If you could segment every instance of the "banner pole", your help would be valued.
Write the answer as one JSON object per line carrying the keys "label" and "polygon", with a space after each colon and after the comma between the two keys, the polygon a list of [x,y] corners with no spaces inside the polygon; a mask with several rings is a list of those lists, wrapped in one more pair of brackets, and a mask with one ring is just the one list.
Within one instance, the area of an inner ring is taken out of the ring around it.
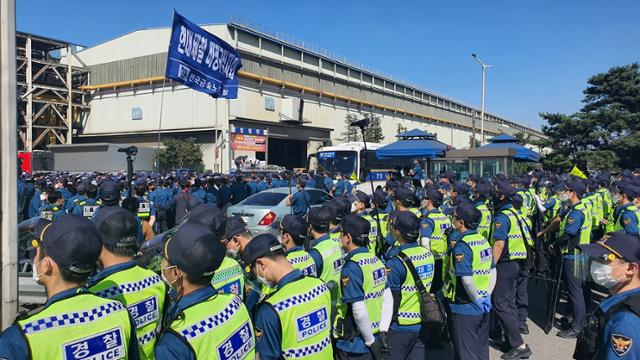
{"label": "banner pole", "polygon": [[163,80],[162,84],[160,110],[158,126],[157,140],[156,159],[156,172],[159,173],[160,171],[160,151],[161,135],[161,131],[163,112],[163,106],[165,87],[166,81],[166,77],[164,77]]}

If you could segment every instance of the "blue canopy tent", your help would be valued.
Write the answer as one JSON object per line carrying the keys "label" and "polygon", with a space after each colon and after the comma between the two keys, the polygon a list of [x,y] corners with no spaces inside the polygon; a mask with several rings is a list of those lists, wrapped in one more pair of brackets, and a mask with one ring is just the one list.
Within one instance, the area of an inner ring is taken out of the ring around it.
{"label": "blue canopy tent", "polygon": [[519,161],[524,161],[539,162],[540,158],[540,154],[521,145],[517,143],[517,139],[514,137],[506,134],[502,134],[494,137],[489,140],[489,144],[484,145],[479,149],[507,148],[515,150],[514,160]]}
{"label": "blue canopy tent", "polygon": [[433,159],[437,157],[443,157],[448,147],[449,146],[437,140],[435,134],[429,133],[418,129],[414,129],[400,134],[396,136],[400,139],[393,143],[384,146],[376,150],[376,157],[379,159],[395,159],[402,158],[419,159],[424,158],[429,159]]}

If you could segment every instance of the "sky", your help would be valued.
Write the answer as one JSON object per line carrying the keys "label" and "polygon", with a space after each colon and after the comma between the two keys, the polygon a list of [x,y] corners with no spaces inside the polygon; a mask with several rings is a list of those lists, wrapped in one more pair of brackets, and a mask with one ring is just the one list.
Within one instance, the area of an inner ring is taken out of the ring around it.
{"label": "sky", "polygon": [[590,76],[606,71],[611,67],[640,61],[640,0],[495,0],[407,1],[356,0],[292,1],[193,0],[170,1],[166,0],[56,1],[17,0],[17,29],[88,46],[92,46],[138,29],[171,26],[173,8],[194,22],[201,24],[225,23],[235,16],[301,40],[420,87],[479,108],[481,101],[481,67],[470,55],[475,52],[485,63],[496,66],[486,71],[486,111],[538,129],[545,123],[538,114],[542,112],[573,113],[581,108],[582,93]]}

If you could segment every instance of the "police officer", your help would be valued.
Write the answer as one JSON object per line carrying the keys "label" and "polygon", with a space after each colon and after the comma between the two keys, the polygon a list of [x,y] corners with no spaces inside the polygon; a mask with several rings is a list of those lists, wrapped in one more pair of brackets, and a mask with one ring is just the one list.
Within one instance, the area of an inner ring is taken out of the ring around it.
{"label": "police officer", "polygon": [[[384,359],[389,350],[379,337],[383,301],[387,280],[386,270],[381,261],[367,249],[370,223],[358,215],[350,214],[345,217],[340,225],[342,234],[341,241],[342,248],[346,253],[340,277],[341,294],[333,330],[336,341],[336,359]],[[391,292],[387,291],[388,302],[392,303]]]}
{"label": "police officer", "polygon": [[102,203],[96,199],[98,190],[95,184],[91,184],[87,186],[86,197],[85,199],[78,202],[74,207],[72,211],[73,214],[81,215],[88,219],[92,218],[95,211]]}
{"label": "police officer", "polygon": [[530,357],[532,352],[521,336],[519,329],[518,313],[516,305],[516,283],[527,256],[527,247],[531,237],[524,229],[526,224],[518,212],[514,209],[511,202],[516,194],[515,189],[507,182],[500,180],[496,180],[495,185],[497,194],[494,200],[494,209],[496,209],[496,217],[493,227],[492,246],[493,258],[496,264],[497,276],[496,285],[492,294],[492,303],[495,314],[505,333],[506,342],[510,349],[507,353],[502,355],[501,359],[521,359]]}
{"label": "police officer", "polygon": [[416,282],[406,262],[410,262],[415,269],[426,291],[430,290],[434,272],[434,258],[429,250],[418,243],[420,227],[420,222],[414,214],[409,212],[401,212],[393,219],[391,228],[399,246],[392,247],[388,253],[389,260],[385,263],[388,275],[387,282],[388,291],[392,293],[393,303],[391,307],[384,303],[380,328],[380,336],[383,341],[386,337],[388,345],[391,350],[391,359],[424,359],[427,340],[429,334],[427,329],[422,327],[420,297]]}
{"label": "police officer", "polygon": [[338,302],[340,274],[343,266],[342,252],[339,244],[330,239],[328,232],[331,215],[328,209],[324,207],[314,207],[310,209],[308,216],[309,233],[312,239],[310,246],[309,254],[314,260],[319,279],[325,282],[330,290],[332,303],[332,316],[335,316],[335,304]]}
{"label": "police officer", "polygon": [[439,207],[443,200],[442,195],[433,188],[426,190],[423,206],[426,212],[420,227],[420,244],[427,249],[429,249],[435,260],[433,281],[429,292],[436,293],[442,288],[443,280],[443,263],[448,247],[447,241],[445,233],[451,226],[451,220],[447,216],[443,214]]}
{"label": "police officer", "polygon": [[157,335],[156,331],[160,326],[166,302],[167,287],[155,272],[137,266],[133,257],[137,252],[137,221],[131,213],[119,207],[110,207],[102,210],[94,222],[103,240],[102,251],[100,255],[99,262],[103,269],[89,281],[88,286],[90,291],[103,298],[118,300],[127,307],[136,326],[136,334],[142,359],[153,358],[154,348]]}
{"label": "police officer", "polygon": [[287,214],[281,221],[274,224],[279,229],[279,241],[282,245],[286,253],[286,257],[294,269],[300,270],[305,276],[317,277],[316,265],[313,259],[308,252],[304,250],[303,244],[307,234],[308,224],[301,216]]}
{"label": "police officer", "polygon": [[239,297],[232,294],[220,294],[211,285],[212,278],[222,262],[225,252],[213,233],[202,224],[185,223],[165,242],[162,269],[163,280],[175,290],[176,296],[175,301],[163,320],[165,326],[156,346],[155,359],[207,359],[213,357],[232,357],[236,359],[255,359],[255,336],[249,313]]}
{"label": "police officer", "polygon": [[227,256],[236,259],[241,259],[241,254],[245,247],[251,239],[252,235],[243,219],[239,216],[235,215],[227,219],[225,227],[225,232],[223,237],[221,240],[226,249]]}
{"label": "police officer", "polygon": [[595,283],[608,289],[612,296],[601,302],[598,308],[591,316],[587,324],[578,337],[574,354],[574,359],[640,359],[640,352],[637,347],[640,340],[640,244],[636,238],[627,234],[615,233],[594,244],[580,245],[580,247],[592,260],[590,267],[591,278]]}
{"label": "police officer", "polygon": [[564,187],[563,197],[570,206],[566,213],[560,226],[559,236],[554,245],[562,253],[563,269],[563,279],[567,288],[569,300],[572,310],[572,318],[571,327],[560,331],[557,335],[564,338],[575,338],[583,327],[587,309],[590,302],[589,296],[590,292],[586,283],[586,278],[578,269],[586,266],[582,265],[583,256],[575,246],[590,244],[591,225],[588,221],[588,211],[580,199],[586,190],[585,184],[578,179],[567,182]]}
{"label": "police officer", "polygon": [[[339,198],[335,198],[327,202],[322,206],[329,210],[331,216],[330,220],[329,231],[329,237],[338,244],[341,236],[339,227],[340,223],[345,216],[349,214],[351,205],[348,200],[344,196]],[[349,207],[347,210],[347,204]]]}
{"label": "police officer", "polygon": [[64,207],[66,212],[71,213],[74,207],[82,200],[86,199],[87,184],[83,182],[79,182],[76,186],[76,193],[67,199]]}
{"label": "police officer", "polygon": [[137,216],[144,225],[145,221],[152,229],[156,221],[156,209],[151,201],[147,192],[147,185],[144,181],[140,181],[135,184],[135,197],[138,201],[138,207],[136,211]]}
{"label": "police officer", "polygon": [[272,289],[269,296],[260,303],[256,316],[256,324],[257,352],[261,360],[268,360],[300,358],[319,359],[333,359],[333,354],[330,335],[330,320],[331,298],[327,285],[319,279],[304,276],[300,270],[294,269],[285,256],[285,249],[272,234],[265,233],[254,237],[243,252],[243,260],[250,268],[250,273],[262,284]]}
{"label": "police officer", "polygon": [[305,189],[307,182],[305,178],[300,177],[297,181],[297,190],[294,194],[287,196],[286,205],[292,208],[292,215],[304,216],[307,212],[310,205],[311,197],[309,193],[305,191]]}
{"label": "police officer", "polygon": [[480,211],[482,215],[480,222],[476,231],[486,239],[489,240],[490,233],[492,221],[492,214],[487,205],[487,200],[489,199],[491,191],[491,187],[489,183],[481,182],[476,184],[474,188],[473,187],[472,199],[474,203],[474,207]]}
{"label": "police officer", "polygon": [[39,217],[49,220],[54,220],[67,213],[65,211],[63,208],[64,200],[60,192],[56,190],[47,190],[47,200],[41,207],[39,211]]}
{"label": "police officer", "polygon": [[51,222],[43,219],[37,224],[35,238],[32,244],[37,248],[33,263],[33,279],[46,288],[47,300],[43,307],[19,316],[15,323],[0,335],[0,357],[8,359],[41,359],[84,358],[139,359],[139,353],[135,328],[125,306],[118,301],[104,299],[93,294],[83,286],[95,268],[102,249],[101,235],[90,221],[78,215],[66,214]]}
{"label": "police officer", "polygon": [[171,189],[172,183],[170,179],[166,179],[161,182],[156,190],[150,194],[150,198],[153,202],[153,206],[156,212],[156,225],[154,231],[158,233],[166,232],[169,228],[169,221],[170,219],[168,214],[171,210],[171,200],[173,196],[173,190]]}
{"label": "police officer", "polygon": [[490,245],[486,238],[476,231],[483,215],[477,208],[470,206],[459,206],[454,209],[453,220],[453,225],[462,236],[456,243],[448,260],[446,280],[443,292],[448,302],[451,313],[451,320],[454,350],[458,359],[489,359],[489,314],[491,307],[491,296],[496,280],[496,272]]}
{"label": "police officer", "polygon": [[371,200],[370,196],[360,190],[356,190],[355,194],[351,195],[354,206],[354,212],[358,215],[362,217],[370,223],[370,230],[368,247],[370,251],[374,254],[378,254],[381,250],[381,244],[378,243],[378,227],[376,219],[372,217],[369,210],[371,206]]}
{"label": "police officer", "polygon": [[416,198],[415,193],[409,189],[402,187],[398,187],[393,190],[393,199],[394,207],[396,211],[410,211],[420,219],[422,216],[421,212],[417,209]]}
{"label": "police officer", "polygon": [[632,203],[633,199],[637,196],[635,187],[627,182],[621,182],[617,187],[617,192],[614,197],[619,205],[614,212],[614,217],[615,221],[613,231],[618,232],[622,232],[639,237],[640,233],[639,227],[640,221],[640,210]]}
{"label": "police officer", "polygon": [[[245,296],[245,273],[243,268],[239,263],[236,258],[226,255],[212,279],[212,285],[219,293],[232,294],[239,296],[244,300]],[[221,244],[225,245],[226,241],[224,237],[226,223],[224,219],[224,213],[213,204],[201,204],[191,211],[185,223],[196,223],[204,225],[215,235],[217,239],[221,239]]]}

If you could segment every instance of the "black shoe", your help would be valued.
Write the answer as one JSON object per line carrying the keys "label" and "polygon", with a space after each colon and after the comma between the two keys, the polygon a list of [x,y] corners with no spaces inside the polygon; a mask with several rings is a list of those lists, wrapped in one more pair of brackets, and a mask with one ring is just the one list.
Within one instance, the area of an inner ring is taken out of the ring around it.
{"label": "black shoe", "polygon": [[563,330],[558,332],[556,335],[559,337],[567,339],[576,339],[579,333],[579,331],[575,329],[571,328],[569,329]]}
{"label": "black shoe", "polygon": [[508,352],[502,355],[501,358],[502,359],[508,360],[527,359],[532,355],[532,352],[528,346],[526,344],[524,348],[513,348]]}
{"label": "black shoe", "polygon": [[527,324],[523,324],[519,329],[519,332],[523,335],[529,335],[529,329]]}

